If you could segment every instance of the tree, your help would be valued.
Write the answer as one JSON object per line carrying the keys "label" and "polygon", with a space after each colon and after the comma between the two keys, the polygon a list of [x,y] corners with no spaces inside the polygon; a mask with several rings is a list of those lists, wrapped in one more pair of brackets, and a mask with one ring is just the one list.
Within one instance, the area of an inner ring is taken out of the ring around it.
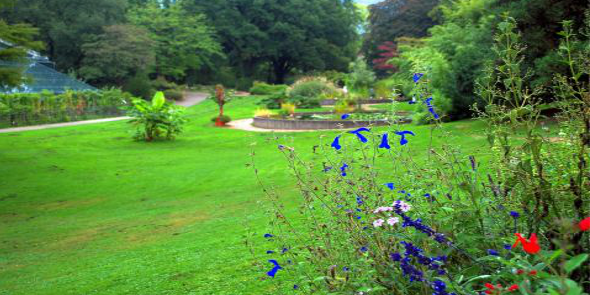
{"label": "tree", "polygon": [[80,74],[85,78],[99,84],[110,84],[121,85],[128,79],[139,73],[144,72],[154,66],[155,62],[154,43],[150,38],[146,30],[130,25],[113,25],[105,28],[103,34],[97,36],[90,42],[83,44],[82,49],[84,56],[80,70]]}
{"label": "tree", "polygon": [[183,5],[188,9],[195,12],[200,11],[207,15],[217,30],[224,49],[232,66],[238,69],[242,77],[252,77],[267,72],[267,80],[272,80],[277,83],[283,83],[287,75],[295,68],[302,71],[321,70],[336,70],[345,71],[349,62],[353,60],[356,53],[354,42],[358,37],[357,29],[360,19],[356,8],[351,0],[280,0],[220,0],[216,1],[204,0],[186,0]]}
{"label": "tree", "polygon": [[176,81],[181,81],[186,77],[187,71],[193,70],[197,71],[206,67],[212,67],[215,60],[223,57],[220,45],[215,39],[215,33],[211,27],[206,24],[205,17],[201,14],[194,14],[186,12],[179,4],[171,4],[169,8],[164,8],[154,2],[144,7],[135,9],[130,12],[130,19],[137,26],[147,29],[151,38],[155,41],[156,61],[155,73]]}
{"label": "tree", "polygon": [[[33,40],[38,34],[38,29],[26,24],[9,24],[4,20],[0,18],[0,66],[0,88],[13,87],[19,86],[24,82],[26,78],[23,74],[26,63],[24,63],[26,59],[28,50],[37,50],[43,48],[43,43]],[[10,4],[10,2],[5,0],[0,0],[0,8]]]}
{"label": "tree", "polygon": [[23,22],[28,23],[40,29],[41,40],[47,45],[45,53],[56,63],[58,69],[65,72],[79,70],[83,58],[82,45],[94,36],[102,34],[104,27],[125,22],[126,1],[110,0],[19,0],[17,4],[3,9],[0,14],[10,22],[15,23]]}
{"label": "tree", "polygon": [[366,35],[363,50],[369,61],[377,59],[379,52],[378,47],[388,41],[393,42],[400,37],[423,37],[427,35],[427,30],[436,24],[433,19],[429,17],[429,12],[439,4],[440,0],[386,0],[369,6],[368,31]]}

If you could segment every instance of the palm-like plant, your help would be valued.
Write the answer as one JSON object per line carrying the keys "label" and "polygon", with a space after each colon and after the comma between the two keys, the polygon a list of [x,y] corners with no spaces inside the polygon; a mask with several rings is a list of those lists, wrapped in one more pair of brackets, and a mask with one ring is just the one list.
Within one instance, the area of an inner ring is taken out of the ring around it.
{"label": "palm-like plant", "polygon": [[182,132],[182,126],[187,120],[183,117],[184,111],[184,107],[174,105],[167,102],[162,92],[157,92],[150,103],[141,99],[137,99],[133,100],[133,107],[129,112],[129,116],[134,118],[129,122],[137,127],[137,133],[135,137],[139,140],[152,141],[156,139],[165,139],[170,140]]}

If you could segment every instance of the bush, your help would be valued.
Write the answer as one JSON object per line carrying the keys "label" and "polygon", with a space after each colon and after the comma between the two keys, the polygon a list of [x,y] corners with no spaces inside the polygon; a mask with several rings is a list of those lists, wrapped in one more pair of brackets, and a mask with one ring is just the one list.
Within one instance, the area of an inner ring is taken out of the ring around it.
{"label": "bush", "polygon": [[133,100],[133,106],[127,114],[134,118],[129,122],[137,127],[135,138],[138,140],[144,140],[148,142],[159,139],[165,139],[170,140],[182,132],[182,127],[186,122],[183,116],[184,111],[184,107],[174,105],[170,103],[166,102],[165,95],[161,92],[157,92],[150,103],[141,99],[137,99]]}
{"label": "bush", "polygon": [[292,115],[295,113],[296,107],[294,104],[289,103],[285,103],[281,105],[281,110],[285,111],[287,114]]}
{"label": "bush", "polygon": [[231,122],[231,117],[230,117],[226,115],[222,115],[222,116],[213,117],[211,120],[211,122],[217,122],[217,120],[218,120],[224,124]]}
{"label": "bush", "polygon": [[182,90],[174,89],[170,89],[165,91],[164,90],[164,94],[167,99],[170,99],[176,101],[180,101],[184,99],[184,93]]}
{"label": "bush", "polygon": [[0,113],[0,125],[9,126],[20,126],[38,124],[63,122],[108,117],[119,116],[124,114],[122,107],[128,106],[134,98],[131,94],[123,92],[117,89],[105,89],[100,91],[83,91],[79,92],[69,91],[59,94],[55,94],[47,91],[36,93],[0,94],[0,104],[4,106],[4,114]]}
{"label": "bush", "polygon": [[269,109],[280,109],[281,104],[289,100],[288,99],[285,91],[281,91],[283,92],[278,92],[267,97],[261,100],[259,104],[264,106]]}
{"label": "bush", "polygon": [[326,95],[334,95],[338,92],[336,87],[326,79],[322,77],[304,77],[293,84],[288,91],[288,102],[295,104],[298,108],[314,108],[320,106],[320,100]]}
{"label": "bush", "polygon": [[143,98],[147,100],[153,96],[155,91],[153,90],[151,82],[149,78],[146,74],[137,74],[125,83],[122,88],[124,91],[128,92],[137,97]]}
{"label": "bush", "polygon": [[267,109],[258,109],[257,111],[256,109],[254,116],[257,117],[271,117],[273,114],[273,112]]}
{"label": "bush", "polygon": [[255,95],[272,95],[278,93],[283,93],[287,90],[288,86],[284,85],[273,85],[262,82],[254,82],[254,85],[249,89],[250,94]]}
{"label": "bush", "polygon": [[240,78],[239,77],[236,81],[235,89],[239,91],[248,91],[253,85],[253,79],[244,77]]}

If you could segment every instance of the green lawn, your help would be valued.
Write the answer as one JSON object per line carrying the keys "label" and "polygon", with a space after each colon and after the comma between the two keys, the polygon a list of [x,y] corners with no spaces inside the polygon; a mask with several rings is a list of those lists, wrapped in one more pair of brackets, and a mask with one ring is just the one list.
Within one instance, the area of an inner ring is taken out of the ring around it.
{"label": "green lawn", "polygon": [[[244,235],[251,231],[263,240],[267,221],[263,207],[264,196],[255,180],[254,171],[246,166],[254,148],[262,178],[277,185],[291,206],[295,207],[296,196],[284,162],[270,133],[255,133],[211,127],[210,118],[216,114],[216,106],[208,101],[189,110],[190,122],[185,132],[176,141],[148,143],[131,141],[132,130],[125,121],[0,135],[0,294],[273,294],[274,284],[264,276],[267,266],[262,242],[257,244],[254,258],[243,244]],[[479,123],[471,121],[450,123],[444,127],[458,135],[456,143],[476,153],[479,148],[485,151]],[[319,134],[329,134],[327,141],[336,133],[310,133],[279,134],[280,141],[295,147],[305,155],[309,155],[313,145],[319,144]],[[256,97],[246,97],[226,105],[228,114],[233,119],[251,117],[256,107]],[[417,135],[412,142],[418,151],[428,145],[429,126],[409,126]],[[264,263],[262,269],[256,262]]]}

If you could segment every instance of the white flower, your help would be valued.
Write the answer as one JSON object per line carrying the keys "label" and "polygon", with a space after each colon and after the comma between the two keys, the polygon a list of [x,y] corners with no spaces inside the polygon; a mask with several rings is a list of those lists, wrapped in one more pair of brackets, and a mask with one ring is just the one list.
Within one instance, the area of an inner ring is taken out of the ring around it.
{"label": "white flower", "polygon": [[392,207],[379,207],[373,211],[376,215],[376,213],[385,212],[390,212],[394,210],[394,208]]}
{"label": "white flower", "polygon": [[388,219],[387,222],[390,226],[394,226],[395,224],[399,222],[399,218],[397,217],[392,217]]}
{"label": "white flower", "polygon": [[407,203],[403,202],[405,201],[400,201],[398,200],[392,205],[399,208],[403,213],[408,212],[410,209],[411,211],[411,205]]}
{"label": "white flower", "polygon": [[379,220],[375,220],[373,223],[373,226],[376,227],[381,227],[384,223],[385,221],[382,219],[377,219]]}

